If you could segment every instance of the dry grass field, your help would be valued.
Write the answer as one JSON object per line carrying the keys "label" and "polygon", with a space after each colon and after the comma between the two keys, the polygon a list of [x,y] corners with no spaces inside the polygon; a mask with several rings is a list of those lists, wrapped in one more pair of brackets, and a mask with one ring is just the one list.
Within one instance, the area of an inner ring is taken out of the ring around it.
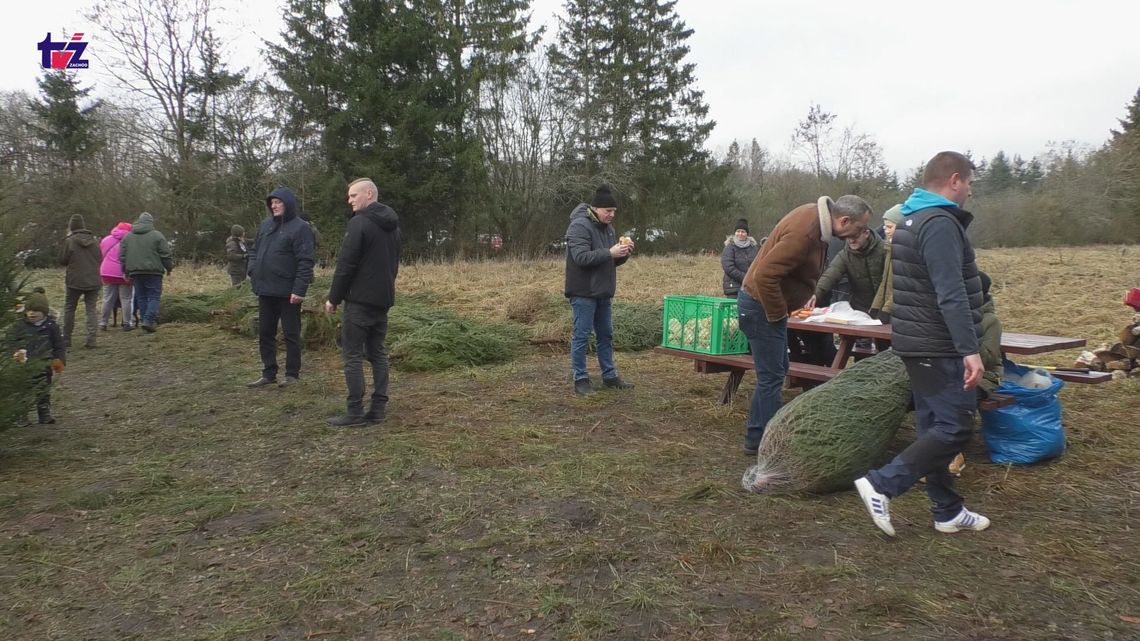
{"label": "dry grass field", "polygon": [[[925,495],[915,491],[895,501],[896,539],[880,536],[853,491],[821,496],[755,496],[739,490],[740,475],[750,462],[739,450],[751,376],[732,406],[715,404],[723,375],[698,376],[688,363],[649,352],[618,352],[618,366],[636,390],[572,396],[565,345],[543,342],[507,364],[437,373],[394,373],[388,422],[368,429],[333,430],[323,420],[343,409],[343,383],[335,351],[306,352],[301,386],[245,390],[259,369],[255,342],[207,324],[172,324],[153,334],[101,332],[97,350],[75,349],[53,393],[58,424],[0,432],[0,638],[26,640],[471,640],[480,639],[601,640],[906,639],[1091,640],[1140,638],[1140,386],[1135,379],[1094,386],[1068,385],[1061,393],[1070,448],[1061,459],[1028,467],[989,465],[980,436],[971,443],[961,484],[969,505],[995,523],[984,533],[940,535],[930,525]],[[993,276],[997,309],[1007,329],[1109,341],[1132,314],[1120,301],[1126,288],[1140,284],[1140,247],[984,250],[978,262]],[[400,292],[430,292],[460,314],[503,321],[530,301],[568,311],[561,299],[562,261],[556,260],[410,265],[400,269]],[[618,300],[657,303],[665,293],[719,293],[717,256],[633,258],[619,273]],[[168,293],[207,292],[227,286],[221,267],[179,267],[167,283]],[[43,270],[32,275],[61,307],[62,273]],[[1069,364],[1079,349],[1032,359],[1037,364]]]}

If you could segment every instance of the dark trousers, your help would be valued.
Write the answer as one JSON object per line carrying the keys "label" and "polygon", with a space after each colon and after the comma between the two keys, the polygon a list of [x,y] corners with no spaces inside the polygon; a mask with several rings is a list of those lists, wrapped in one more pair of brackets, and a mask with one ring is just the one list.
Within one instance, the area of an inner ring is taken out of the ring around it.
{"label": "dark trousers", "polygon": [[163,281],[163,275],[147,274],[137,274],[132,276],[135,298],[135,309],[139,315],[142,324],[153,326],[157,325]]}
{"label": "dark trousers", "polygon": [[301,304],[290,304],[288,297],[259,296],[259,349],[263,366],[262,377],[272,380],[276,379],[278,371],[277,356],[277,327],[280,322],[286,348],[285,371],[286,376],[298,378],[301,364]]}
{"label": "dark trousers", "polygon": [[95,345],[96,341],[98,319],[96,309],[96,304],[99,289],[83,290],[67,287],[66,290],[64,316],[64,343],[70,347],[73,334],[79,298],[83,297],[85,308],[86,335],[85,344],[90,347]]}
{"label": "dark trousers", "polygon": [[789,330],[787,340],[791,361],[831,367],[837,352],[832,334],[806,331]]}
{"label": "dark trousers", "polygon": [[388,326],[387,309],[346,302],[344,308],[341,343],[347,392],[347,413],[351,416],[363,415],[363,398],[365,385],[362,365],[366,361],[372,366],[373,390],[371,397],[371,410],[383,411],[388,400],[389,365],[387,352],[384,343]]}
{"label": "dark trousers", "polygon": [[927,478],[926,491],[933,504],[932,512],[936,521],[950,521],[962,510],[963,500],[953,489],[954,477],[947,471],[947,466],[969,441],[974,427],[977,397],[975,390],[963,390],[964,364],[960,357],[942,358],[903,358],[912,387],[917,427],[917,439],[885,466],[868,474],[867,478],[878,491],[892,498],[905,493],[923,476]]}
{"label": "dark trousers", "polygon": [[53,372],[49,366],[43,373],[34,377],[33,382],[36,389],[36,400],[37,410],[41,418],[50,413],[51,401],[51,385],[53,376]]}

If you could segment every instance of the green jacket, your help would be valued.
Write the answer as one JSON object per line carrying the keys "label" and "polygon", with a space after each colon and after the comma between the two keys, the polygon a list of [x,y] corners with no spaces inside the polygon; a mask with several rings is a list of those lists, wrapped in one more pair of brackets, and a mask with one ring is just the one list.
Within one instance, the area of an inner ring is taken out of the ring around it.
{"label": "green jacket", "polygon": [[987,297],[981,308],[983,333],[980,342],[980,355],[985,371],[982,379],[978,385],[988,397],[1000,384],[1003,373],[1003,356],[1001,348],[1002,326],[1000,320],[997,316],[995,307],[992,297]]}
{"label": "green jacket", "polygon": [[86,291],[99,289],[103,286],[100,271],[102,257],[98,240],[91,232],[85,229],[80,229],[70,232],[66,237],[63,250],[60,257],[60,263],[66,266],[65,279],[65,284],[67,288]]}
{"label": "green jacket", "polygon": [[851,294],[849,303],[853,309],[865,312],[869,311],[883,277],[884,266],[885,244],[875,232],[869,234],[868,242],[857,250],[853,250],[845,243],[843,250],[838,254],[821,276],[816,286],[815,295],[818,300],[831,292],[832,287],[846,274],[848,278]]}
{"label": "green jacket", "polygon": [[120,260],[125,274],[130,278],[140,274],[149,275],[162,275],[173,270],[172,253],[169,244],[163,234],[154,229],[152,217],[144,212],[133,225],[131,233],[124,236],[120,243]]}
{"label": "green jacket", "polygon": [[890,243],[884,243],[884,258],[883,273],[881,281],[870,308],[873,311],[877,310],[882,314],[889,315],[893,308],[893,270],[891,258],[892,255]]}

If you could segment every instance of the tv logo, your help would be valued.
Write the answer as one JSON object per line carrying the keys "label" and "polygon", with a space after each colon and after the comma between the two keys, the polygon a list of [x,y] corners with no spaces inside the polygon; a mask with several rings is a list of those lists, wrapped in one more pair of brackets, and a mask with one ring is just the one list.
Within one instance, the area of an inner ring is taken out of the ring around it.
{"label": "tv logo", "polygon": [[37,44],[37,48],[41,53],[41,67],[45,69],[84,69],[89,68],[89,61],[82,56],[88,44],[82,41],[84,33],[74,33],[69,39],[61,42],[53,41],[49,31],[44,40]]}

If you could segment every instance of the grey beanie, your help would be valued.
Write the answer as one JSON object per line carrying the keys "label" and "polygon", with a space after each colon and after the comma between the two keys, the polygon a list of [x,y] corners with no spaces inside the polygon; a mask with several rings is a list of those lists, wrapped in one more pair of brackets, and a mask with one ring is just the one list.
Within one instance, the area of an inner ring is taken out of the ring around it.
{"label": "grey beanie", "polygon": [[897,225],[901,225],[904,219],[904,217],[901,211],[903,205],[897,204],[884,212],[883,217],[884,222],[889,221]]}

